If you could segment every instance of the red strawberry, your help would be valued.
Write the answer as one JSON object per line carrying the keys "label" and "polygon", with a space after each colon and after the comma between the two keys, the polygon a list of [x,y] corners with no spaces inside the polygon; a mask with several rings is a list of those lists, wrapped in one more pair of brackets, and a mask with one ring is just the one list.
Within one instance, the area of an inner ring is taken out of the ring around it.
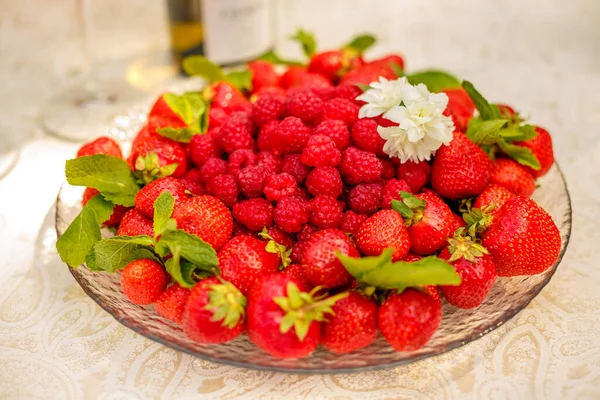
{"label": "red strawberry", "polygon": [[489,213],[494,213],[505,203],[509,200],[516,196],[516,195],[504,187],[496,184],[489,184],[484,190],[476,199],[473,204],[473,208],[486,209],[493,203],[495,207],[491,210],[488,210]]}
{"label": "red strawberry", "polygon": [[401,293],[389,296],[380,307],[378,311],[378,326],[386,340],[398,351],[414,351],[426,344],[439,326],[442,318],[441,302],[427,293],[414,289],[408,289]]}
{"label": "red strawberry", "polygon": [[233,340],[243,332],[245,327],[244,318],[246,303],[246,298],[231,283],[222,281],[215,277],[210,277],[197,283],[191,291],[183,315],[183,330],[190,339],[200,343],[217,344]]}
{"label": "red strawberry", "polygon": [[448,302],[453,305],[458,307],[467,309],[477,307],[482,304],[494,284],[496,277],[496,270],[493,262],[486,249],[478,243],[472,241],[470,237],[458,236],[449,240],[450,246],[444,249],[441,253],[439,257],[449,262],[455,269],[461,278],[461,283],[457,286],[440,286],[441,291]]}
{"label": "red strawberry", "polygon": [[401,200],[400,192],[406,192],[410,193],[411,189],[407,183],[403,180],[393,179],[389,179],[384,185],[382,189],[382,194],[381,209],[391,209],[391,200]]}
{"label": "red strawberry", "polygon": [[131,209],[125,213],[119,225],[117,232],[117,236],[134,236],[147,235],[152,237],[154,236],[153,221],[142,214],[136,209]]}
{"label": "red strawberry", "polygon": [[310,288],[314,287],[309,283],[304,273],[304,269],[301,264],[297,263],[293,263],[285,267],[281,272],[281,274],[285,275],[291,278],[298,283],[300,287]]}
{"label": "red strawberry", "polygon": [[[187,158],[185,153],[180,144],[172,140],[161,137],[151,137],[141,142],[139,142],[137,146],[132,148],[131,154],[128,160],[130,164],[144,182],[148,183],[154,179],[166,176],[180,177],[185,174],[187,167]],[[175,170],[171,169],[176,164]]]}
{"label": "red strawberry", "polygon": [[201,180],[201,174],[199,170],[194,168],[187,171],[185,177],[178,179],[183,185],[187,191],[193,195],[198,196],[204,194],[204,187]]}
{"label": "red strawberry", "polygon": [[[121,205],[115,205],[112,215],[102,225],[109,226],[115,226],[119,224],[123,218],[124,214],[128,211],[128,208]],[[84,206],[90,199],[99,194],[98,190],[89,187],[85,189],[82,200],[82,206]]]}
{"label": "red strawberry", "polygon": [[540,273],[552,266],[558,259],[561,248],[561,239],[560,232],[549,214],[529,197],[516,196],[504,204],[494,215],[491,223],[482,237],[482,244],[489,252],[494,262],[498,276],[530,275]]}
{"label": "red strawberry", "polygon": [[448,104],[443,114],[452,118],[455,126],[455,130],[461,132],[465,132],[469,122],[473,116],[475,109],[475,105],[467,93],[463,88],[457,88],[455,89],[447,89],[440,91],[448,95]]}
{"label": "red strawberry", "polygon": [[532,175],[522,166],[512,159],[502,158],[496,158],[491,165],[493,165],[490,179],[490,183],[499,185],[507,189],[514,194],[528,197],[532,195],[535,189],[535,181]]}
{"label": "red strawberry", "polygon": [[374,65],[385,65],[396,64],[399,68],[404,69],[404,60],[402,56],[397,54],[391,54],[371,61],[367,64]]}
{"label": "red strawberry", "polygon": [[394,252],[392,256],[393,261],[401,260],[408,252],[410,247],[410,242],[408,233],[404,221],[399,213],[393,210],[381,210],[370,217],[361,225],[355,237],[355,241],[360,252],[365,255],[372,256],[380,255],[383,250],[387,248],[393,248]]}
{"label": "red strawberry", "polygon": [[524,167],[535,179],[545,175],[547,173],[554,163],[554,157],[552,141],[550,134],[544,129],[540,127],[536,127],[535,129],[538,134],[535,138],[522,142],[514,142],[514,144],[530,149],[539,162],[541,167],[539,170],[535,170],[529,167],[525,166]]}
{"label": "red strawberry", "polygon": [[255,60],[248,63],[248,68],[252,75],[252,89],[254,93],[264,88],[268,87],[277,86],[279,80],[279,76],[276,71],[274,65],[266,61],[260,60]]}
{"label": "red strawberry", "polygon": [[158,263],[149,259],[139,259],[127,264],[121,272],[121,285],[123,292],[128,299],[135,304],[144,305],[153,303],[165,289],[169,280],[162,266]]}
{"label": "red strawberry", "polygon": [[158,315],[180,324],[183,322],[183,312],[187,301],[190,294],[190,290],[182,287],[177,284],[174,284],[166,289],[156,300],[153,304]]}
{"label": "red strawberry", "polygon": [[304,250],[302,258],[302,263],[305,275],[314,286],[322,286],[326,288],[333,288],[345,285],[350,281],[351,276],[336,256],[336,252],[352,257],[358,257],[359,253],[343,231],[336,229],[325,229],[312,235]]}
{"label": "red strawberry", "polygon": [[357,292],[350,292],[348,296],[337,301],[332,308],[334,315],[327,317],[327,322],[323,324],[322,335],[322,345],[329,350],[338,354],[348,353],[367,346],[372,343],[377,334],[377,306],[373,301],[369,300]]}
{"label": "red strawberry", "polygon": [[408,161],[398,166],[397,173],[398,178],[405,181],[411,189],[411,193],[418,193],[424,185],[428,184],[431,176],[431,166],[426,162],[418,162]]}
{"label": "red strawberry", "polygon": [[176,204],[172,217],[177,221],[178,228],[184,230],[189,233],[196,235],[209,244],[217,251],[228,241],[232,234],[233,226],[233,221],[230,210],[219,200],[212,196],[203,195],[186,199]]}
{"label": "red strawberry", "polygon": [[282,75],[280,79],[279,84],[283,89],[288,89],[294,86],[296,82],[300,80],[300,77],[306,75],[306,68],[303,66],[290,66],[286,72]]}
{"label": "red strawberry", "polygon": [[482,192],[488,184],[490,179],[491,162],[487,154],[480,148],[471,141],[462,133],[457,132],[453,132],[453,139],[449,145],[441,147],[437,152],[433,162],[431,183],[434,190],[444,197],[451,199],[458,199],[476,196]]}
{"label": "red strawberry", "polygon": [[164,126],[181,127],[186,126],[185,121],[170,107],[165,98],[165,94],[161,94],[153,105],[149,112],[148,117],[150,119],[154,118],[170,122],[173,124],[162,125]]}
{"label": "red strawberry", "polygon": [[154,203],[159,196],[161,194],[166,191],[170,192],[176,203],[188,197],[184,184],[179,180],[172,177],[164,177],[150,183],[138,192],[135,198],[135,206],[142,214],[149,218],[153,218],[154,214]]}
{"label": "red strawberry", "polygon": [[265,249],[266,243],[253,237],[241,235],[233,238],[224,245],[218,253],[221,276],[239,289],[243,294],[247,294],[254,283],[258,281],[263,277],[279,270],[280,260],[278,254],[269,252]]}
{"label": "red strawberry", "polygon": [[363,84],[368,85],[373,82],[378,81],[381,76],[387,79],[392,80],[397,78],[396,72],[386,63],[370,63],[359,67],[349,72],[340,79],[340,84]]}
{"label": "red strawberry", "polygon": [[122,152],[120,147],[118,143],[114,140],[110,138],[106,137],[100,137],[90,142],[85,144],[79,149],[77,153],[77,157],[88,156],[98,154],[102,154],[115,157],[122,158]]}
{"label": "red strawberry", "polygon": [[466,224],[461,215],[460,215],[453,213],[453,226],[450,232],[451,232],[452,235],[458,229],[466,225]]}
{"label": "red strawberry", "polygon": [[203,93],[206,99],[211,100],[211,107],[220,108],[224,110],[228,113],[235,111],[242,111],[246,110],[250,107],[250,103],[240,91],[227,82],[217,82],[212,84],[205,89]]}

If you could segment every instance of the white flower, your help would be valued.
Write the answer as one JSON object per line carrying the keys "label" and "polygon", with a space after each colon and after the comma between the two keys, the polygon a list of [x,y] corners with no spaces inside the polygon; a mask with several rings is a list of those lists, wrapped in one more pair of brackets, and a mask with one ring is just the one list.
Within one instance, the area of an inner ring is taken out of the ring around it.
{"label": "white flower", "polygon": [[403,163],[409,160],[418,162],[430,159],[437,149],[450,143],[453,137],[452,133],[454,127],[451,118],[442,115],[448,103],[448,96],[443,93],[431,94],[423,83],[416,86],[405,84],[400,90],[404,105],[396,105],[383,114],[383,117],[398,124],[398,126],[385,127],[379,126],[378,133],[386,142],[383,149],[390,157],[397,157]]}
{"label": "white flower", "polygon": [[402,91],[404,86],[408,85],[406,77],[390,81],[383,77],[379,77],[379,82],[372,82],[364,93],[356,97],[356,99],[367,103],[360,108],[359,113],[359,118],[372,118],[383,114],[391,109],[392,107],[397,106],[402,102]]}

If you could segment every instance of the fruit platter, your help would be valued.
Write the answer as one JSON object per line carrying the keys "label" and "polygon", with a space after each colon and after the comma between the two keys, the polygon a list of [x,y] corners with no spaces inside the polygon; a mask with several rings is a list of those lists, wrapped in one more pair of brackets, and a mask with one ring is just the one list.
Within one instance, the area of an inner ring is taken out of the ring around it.
{"label": "fruit platter", "polygon": [[286,60],[271,52],[236,69],[224,70],[199,55],[183,60],[186,73],[203,78],[199,86],[175,88],[127,111],[130,118],[118,128],[129,138],[100,137],[85,144],[65,166],[66,181],[57,199],[57,251],[85,292],[122,324],[151,339],[207,360],[251,368],[310,373],[348,372],[394,366],[447,352],[489,333],[527,306],[551,279],[567,247],[571,228],[570,200],[565,181],[554,159],[551,136],[546,129],[531,123],[511,105],[492,103],[469,82],[437,69],[411,72],[399,53],[373,59],[365,53],[376,38],[361,34],[336,50],[318,51],[315,38],[301,29],[294,37],[304,49],[306,60]]}

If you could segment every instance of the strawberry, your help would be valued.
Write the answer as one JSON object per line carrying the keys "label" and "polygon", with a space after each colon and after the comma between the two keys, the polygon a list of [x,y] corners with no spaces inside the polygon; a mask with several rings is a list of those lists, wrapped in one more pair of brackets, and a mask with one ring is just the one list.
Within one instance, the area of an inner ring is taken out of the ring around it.
{"label": "strawberry", "polygon": [[487,211],[490,213],[494,213],[505,203],[509,200],[515,197],[515,194],[510,191],[504,187],[497,184],[489,184],[484,190],[476,199],[472,206],[475,208],[484,209],[488,209],[490,205],[494,204],[494,208]]}
{"label": "strawberry", "polygon": [[370,63],[359,67],[349,72],[342,77],[339,84],[363,84],[368,85],[374,81],[378,81],[380,77],[392,80],[397,78],[396,72],[386,63]]}
{"label": "strawberry", "polygon": [[154,306],[157,314],[174,322],[181,324],[183,320],[183,312],[187,301],[191,291],[176,284],[169,286],[154,302]]}
{"label": "strawberry", "polygon": [[121,287],[125,295],[132,303],[140,305],[145,305],[153,303],[165,289],[169,280],[162,266],[155,261],[148,259],[140,259],[130,262],[121,272]]}
{"label": "strawberry", "polygon": [[135,207],[144,215],[149,218],[153,218],[154,214],[154,203],[161,193],[168,191],[173,196],[176,203],[188,197],[185,185],[179,180],[172,177],[166,177],[155,180],[144,187],[136,194],[135,201]]}
{"label": "strawberry", "polygon": [[399,213],[393,210],[380,210],[367,219],[360,227],[355,237],[355,241],[360,252],[365,255],[372,256],[378,256],[385,248],[393,248],[394,252],[392,258],[394,262],[400,260],[408,253],[410,246],[409,235],[402,217]]}
{"label": "strawberry", "polygon": [[[112,215],[105,221],[104,221],[103,225],[108,226],[115,226],[119,224],[123,218],[124,214],[128,211],[128,208],[121,205],[115,205]],[[90,199],[99,194],[98,190],[89,187],[85,189],[82,199],[82,206],[84,206]]]}
{"label": "strawberry", "polygon": [[159,127],[164,127],[168,126],[176,128],[183,127],[187,125],[183,119],[171,108],[167,102],[165,97],[165,93],[161,94],[153,105],[149,112],[148,117],[149,120],[153,119],[157,120],[164,121]]}
{"label": "strawberry", "polygon": [[117,236],[132,236],[147,235],[152,237],[154,236],[153,221],[145,216],[136,209],[131,209],[125,213],[119,225],[117,232]]}
{"label": "strawberry", "polygon": [[529,275],[540,273],[552,266],[558,259],[562,243],[560,233],[551,216],[532,199],[521,196],[516,196],[512,199],[507,201],[494,215],[492,221],[482,237],[482,244],[489,252],[495,265],[498,276],[506,276]]}
{"label": "strawberry", "polygon": [[79,149],[77,153],[77,157],[88,156],[98,154],[102,154],[115,157],[122,158],[122,152],[120,147],[118,143],[114,140],[110,138],[106,137],[100,137],[90,142],[85,144]]}
{"label": "strawberry", "polygon": [[334,314],[328,317],[326,322],[323,324],[321,344],[327,349],[338,354],[348,353],[367,346],[373,342],[377,334],[377,307],[374,302],[366,298],[358,292],[352,291],[347,297],[339,300],[332,307]]}
{"label": "strawberry", "polygon": [[246,310],[248,338],[259,347],[276,358],[301,358],[307,356],[313,352],[320,342],[322,321],[325,321],[325,313],[330,313],[332,307],[338,299],[345,297],[348,293],[344,293],[328,298],[317,297],[316,293],[319,289],[307,293],[295,279],[280,273],[270,275],[259,281],[253,286],[248,296],[248,306]]}
{"label": "strawberry", "polygon": [[379,308],[377,318],[378,326],[386,340],[396,351],[412,351],[417,350],[427,343],[440,325],[442,314],[441,303],[429,294],[415,289],[408,289],[400,293],[393,294],[387,298]]}
{"label": "strawberry", "polygon": [[241,235],[233,238],[226,243],[218,253],[221,276],[235,286],[246,296],[253,284],[265,276],[278,271],[280,263],[279,255],[265,250],[266,242],[262,241],[250,236]]}
{"label": "strawberry", "polygon": [[418,162],[408,161],[399,165],[397,169],[397,175],[398,179],[405,181],[410,188],[412,193],[418,193],[424,185],[428,184],[431,176],[431,166],[426,161]]}
{"label": "strawberry", "polygon": [[522,166],[512,159],[504,158],[498,158],[493,161],[490,179],[490,183],[499,185],[507,189],[514,194],[528,197],[532,195],[535,189],[535,181],[532,175]]}
{"label": "strawberry", "polygon": [[415,253],[425,255],[433,254],[445,245],[447,237],[452,235],[455,224],[452,212],[445,202],[431,192],[414,195],[407,192],[400,192],[403,201],[392,200],[392,208],[400,213],[403,217],[407,227],[410,240],[410,250]]}
{"label": "strawberry", "polygon": [[138,177],[143,182],[148,183],[157,178],[168,176],[179,177],[183,176],[187,169],[187,156],[179,143],[162,137],[151,137],[138,143],[137,146],[133,147],[128,161]]}
{"label": "strawberry", "polygon": [[540,127],[534,127],[538,135],[534,138],[527,141],[519,142],[514,142],[514,144],[530,149],[535,157],[538,159],[541,168],[539,170],[535,170],[527,166],[523,167],[536,179],[543,176],[547,173],[554,163],[554,157],[552,141],[550,134],[544,129]]}
{"label": "strawberry", "polygon": [[280,79],[279,84],[283,89],[288,89],[295,86],[296,82],[300,80],[302,75],[303,77],[306,73],[306,67],[302,66],[290,66],[283,74]]}
{"label": "strawberry", "polygon": [[228,114],[229,114],[235,111],[245,111],[252,107],[249,102],[239,90],[227,82],[215,82],[207,87],[203,92],[203,94],[206,99],[211,101],[211,107],[223,109]]}
{"label": "strawberry", "polygon": [[450,229],[451,234],[455,233],[457,229],[458,229],[466,225],[466,224],[461,215],[460,215],[453,213],[453,225],[451,231]]}
{"label": "strawberry", "polygon": [[453,89],[447,89],[440,91],[448,96],[448,104],[443,114],[452,118],[456,131],[465,132],[470,120],[473,116],[475,109],[475,105],[467,93],[463,88],[455,88]]}
{"label": "strawberry", "polygon": [[189,233],[196,235],[209,244],[218,252],[232,235],[233,225],[233,219],[229,210],[220,200],[212,196],[202,195],[204,196],[191,197],[177,203],[173,212],[172,216],[177,222],[178,228],[184,230]]}
{"label": "strawberry", "polygon": [[318,73],[324,76],[331,81],[337,80],[338,74],[343,68],[345,63],[347,63],[346,56],[342,50],[333,50],[331,51],[325,51],[312,56],[307,69],[309,72]]}
{"label": "strawberry", "polygon": [[267,87],[277,86],[279,81],[279,76],[276,71],[274,65],[266,61],[260,60],[255,60],[248,63],[248,69],[252,75],[252,88],[253,92],[256,92]]}
{"label": "strawberry", "polygon": [[490,179],[491,166],[491,162],[488,156],[484,151],[471,141],[462,133],[457,132],[453,132],[453,139],[449,145],[441,147],[437,152],[432,165],[432,170],[431,183],[434,190],[442,196],[451,199],[460,199],[475,196],[481,193],[488,184]]}
{"label": "strawberry", "polygon": [[197,283],[191,291],[183,313],[183,330],[190,339],[200,343],[217,344],[232,340],[239,336],[245,329],[244,317],[246,304],[246,298],[231,283],[223,281],[215,277],[210,277]]}
{"label": "strawberry", "polygon": [[449,262],[455,269],[461,278],[461,283],[457,286],[440,286],[441,291],[448,302],[455,306],[466,309],[475,308],[482,304],[494,284],[496,277],[496,273],[495,266],[491,257],[483,246],[475,242],[468,236],[459,236],[447,240],[451,244],[441,252],[439,257]]}
{"label": "strawberry", "polygon": [[370,65],[384,65],[389,66],[390,64],[394,64],[401,69],[404,69],[405,62],[402,56],[397,54],[391,54],[386,56],[373,60],[368,63]]}
{"label": "strawberry", "polygon": [[297,263],[293,263],[285,267],[281,272],[281,274],[285,275],[291,278],[298,283],[300,287],[310,288],[314,288],[309,282],[306,277],[304,273],[304,269],[301,264]]}
{"label": "strawberry", "polygon": [[302,256],[302,265],[304,269],[304,274],[312,285],[317,286],[321,285],[326,288],[333,288],[345,285],[350,281],[351,276],[336,256],[337,252],[353,257],[358,257],[359,253],[343,231],[336,229],[324,229],[312,235],[307,243]]}

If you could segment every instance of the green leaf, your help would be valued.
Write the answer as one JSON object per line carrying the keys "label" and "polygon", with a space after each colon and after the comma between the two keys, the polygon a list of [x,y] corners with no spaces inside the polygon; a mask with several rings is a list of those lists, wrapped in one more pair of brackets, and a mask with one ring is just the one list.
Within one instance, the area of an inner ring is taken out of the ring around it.
{"label": "green leaf", "polygon": [[165,253],[165,249],[177,245],[181,247],[181,257],[187,260],[197,266],[205,269],[216,268],[218,265],[218,260],[216,252],[212,247],[197,236],[186,232],[182,230],[167,231],[162,235],[156,246],[157,252],[164,257]]}
{"label": "green leaf", "polygon": [[95,243],[91,251],[86,258],[86,262],[89,269],[93,271],[103,271],[112,273],[122,269],[128,264],[133,261],[141,259],[150,259],[160,263],[160,259],[156,255],[152,249],[153,239],[145,235],[132,237],[126,236],[117,236],[103,239]]}
{"label": "green leaf", "polygon": [[343,47],[352,49],[357,51],[360,53],[364,52],[376,42],[375,36],[368,34],[363,34],[355,37],[348,43]]}
{"label": "green leaf", "polygon": [[352,258],[338,253],[338,257],[350,274],[354,276],[361,283],[386,289],[435,285],[457,285],[461,283],[461,278],[451,265],[435,256],[430,256],[415,262],[406,262],[400,261],[392,263],[391,259],[392,249],[385,249],[381,256],[375,257]]}
{"label": "green leaf", "polygon": [[114,203],[126,206],[133,206],[135,197],[139,189],[129,165],[126,161],[120,158],[99,154],[95,155],[80,157],[66,161],[65,172],[68,183],[75,186],[82,186],[91,187],[98,190],[102,194],[105,199]]}
{"label": "green leaf", "polygon": [[407,76],[408,81],[413,85],[424,83],[431,92],[439,92],[446,89],[452,89],[461,87],[460,81],[452,75],[442,71],[434,70],[426,70],[428,71],[417,72]]}
{"label": "green leaf", "polygon": [[519,141],[517,142],[530,140],[536,137],[538,134],[534,126],[526,124],[528,125],[516,126],[511,126],[501,131],[500,136],[506,141],[508,142]]}
{"label": "green leaf", "polygon": [[189,56],[183,59],[182,66],[185,73],[191,76],[199,76],[204,78],[210,83],[225,80],[225,74],[219,66],[206,58],[198,55],[193,56]]}
{"label": "green leaf", "polygon": [[227,74],[224,80],[229,83],[233,86],[240,90],[248,90],[248,91],[252,90],[252,74],[250,70],[244,70],[240,71],[233,71]]}
{"label": "green leaf", "polygon": [[184,143],[189,143],[193,136],[200,133],[200,129],[196,127],[190,127],[178,128],[166,127],[158,128],[156,131],[159,135],[177,142]]}
{"label": "green leaf", "polygon": [[390,62],[389,65],[390,69],[391,68],[398,78],[404,76],[404,72],[401,66],[400,66],[394,62]]}
{"label": "green leaf", "polygon": [[503,151],[510,157],[522,165],[528,166],[538,171],[541,167],[539,161],[529,148],[521,147],[516,145],[502,140],[498,142],[498,145],[502,151]]}
{"label": "green leaf", "polygon": [[298,29],[297,33],[290,37],[291,39],[299,42],[305,55],[310,58],[316,53],[316,46],[317,48],[316,41],[314,35],[302,29]]}
{"label": "green leaf", "polygon": [[75,268],[82,264],[86,261],[86,256],[90,251],[95,243],[101,239],[101,234],[100,225],[112,216],[114,204],[106,200],[100,195],[96,195],[85,204],[80,213],[72,222],[63,234],[57,241],[56,246],[58,252],[62,260],[71,267]]}
{"label": "green leaf", "polygon": [[497,119],[501,119],[501,114],[497,106],[489,103],[474,87],[471,82],[465,80],[462,82],[462,86],[465,90],[474,103],[480,115],[480,118],[485,121],[490,120]]}
{"label": "green leaf", "polygon": [[184,122],[189,125],[198,120],[201,115],[206,109],[206,102],[200,93],[196,92],[187,92],[181,95],[177,95],[172,93],[167,93],[163,95],[164,100],[174,113],[181,117]]}
{"label": "green leaf", "polygon": [[414,215],[414,213],[412,209],[403,202],[398,200],[393,199],[392,201],[391,199],[391,208],[395,211],[401,214],[402,217],[407,219],[411,219]]}
{"label": "green leaf", "polygon": [[280,65],[297,66],[301,66],[306,65],[303,63],[298,61],[290,60],[283,59],[272,50],[258,57],[259,60],[261,60],[269,62],[273,64]]}
{"label": "green leaf", "polygon": [[156,237],[168,230],[176,230],[176,221],[170,218],[174,208],[174,196],[168,191],[163,191],[154,202],[154,230]]}
{"label": "green leaf", "polygon": [[473,118],[469,124],[466,134],[469,139],[478,145],[489,145],[497,143],[500,139],[502,131],[509,121],[505,119],[497,119],[484,121],[478,118]]}

